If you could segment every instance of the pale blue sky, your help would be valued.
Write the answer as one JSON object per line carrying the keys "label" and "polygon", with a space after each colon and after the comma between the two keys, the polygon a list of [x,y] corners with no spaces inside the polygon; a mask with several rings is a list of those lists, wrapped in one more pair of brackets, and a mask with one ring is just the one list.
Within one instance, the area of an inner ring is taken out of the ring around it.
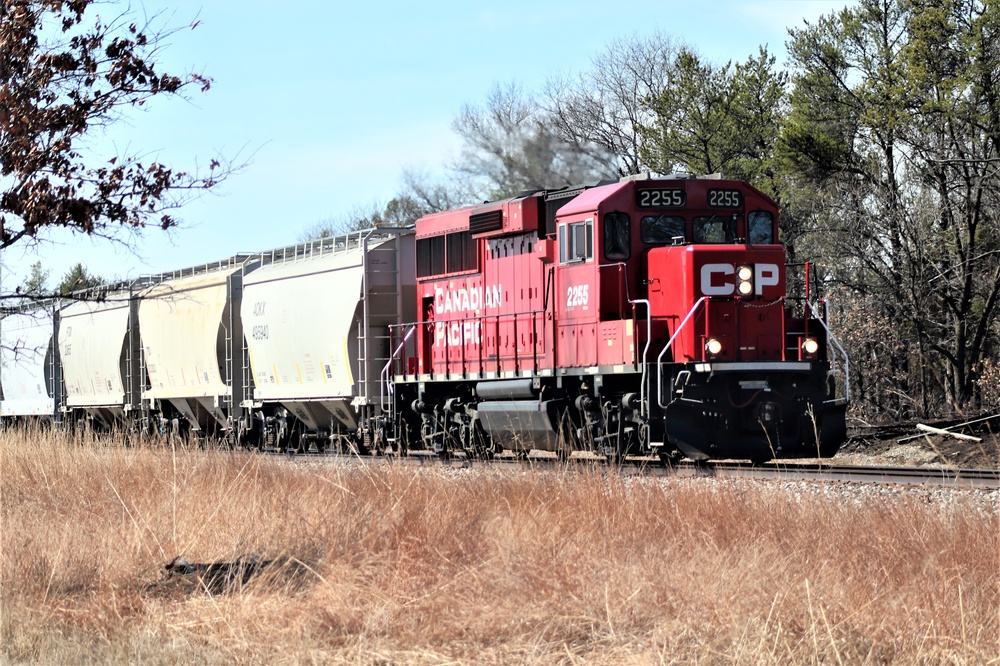
{"label": "pale blue sky", "polygon": [[458,145],[449,123],[463,103],[480,103],[493,82],[519,81],[527,91],[539,90],[550,75],[581,72],[615,38],[665,33],[693,47],[712,61],[744,60],[765,43],[783,62],[787,29],[845,6],[848,0],[717,0],[709,4],[677,0],[552,0],[485,2],[324,2],[240,0],[144,0],[145,12],[166,11],[172,25],[183,25],[197,17],[201,24],[173,35],[162,59],[166,71],[202,71],[215,79],[208,94],[193,93],[191,101],[161,100],[94,142],[94,149],[109,156],[129,145],[182,170],[205,164],[216,155],[253,154],[252,163],[215,193],[194,201],[179,212],[185,226],[169,235],[151,229],[135,242],[134,252],[77,237],[53,236],[41,248],[5,250],[1,291],[13,289],[37,258],[52,269],[52,284],[77,260],[101,276],[132,277],[220,260],[236,253],[292,244],[305,229],[324,219],[388,199],[400,189],[403,167],[437,169],[457,152]]}

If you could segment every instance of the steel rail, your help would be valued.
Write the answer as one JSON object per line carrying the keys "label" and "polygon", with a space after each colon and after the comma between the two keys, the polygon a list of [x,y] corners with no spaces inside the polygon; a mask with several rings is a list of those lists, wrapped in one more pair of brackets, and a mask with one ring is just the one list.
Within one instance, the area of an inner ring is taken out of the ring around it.
{"label": "steel rail", "polygon": [[[572,457],[564,461],[552,455],[521,457],[505,454],[492,459],[474,459],[459,453],[447,458],[431,452],[419,451],[400,457],[393,454],[382,456],[367,456],[334,454],[330,457],[355,460],[365,463],[383,463],[413,466],[434,466],[473,470],[518,469],[612,473],[632,477],[711,478],[745,480],[801,481],[819,483],[841,483],[920,486],[959,489],[1000,490],[1000,469],[967,469],[947,467],[855,466],[777,461],[760,465],[733,461],[699,463],[685,460],[666,465],[653,458],[632,458],[612,463],[599,456]],[[308,458],[299,454],[291,460]]]}

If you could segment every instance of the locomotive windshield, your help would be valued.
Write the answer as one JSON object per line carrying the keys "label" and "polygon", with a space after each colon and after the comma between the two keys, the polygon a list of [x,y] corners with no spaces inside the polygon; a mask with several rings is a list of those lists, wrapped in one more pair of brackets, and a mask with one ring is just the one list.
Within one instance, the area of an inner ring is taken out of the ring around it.
{"label": "locomotive windshield", "polygon": [[685,221],[683,217],[666,215],[643,217],[640,222],[640,233],[642,241],[647,244],[666,245],[683,243],[685,239]]}
{"label": "locomotive windshield", "polygon": [[737,226],[735,218],[714,216],[703,216],[695,217],[693,221],[693,242],[700,244],[731,244],[736,242],[737,234]]}

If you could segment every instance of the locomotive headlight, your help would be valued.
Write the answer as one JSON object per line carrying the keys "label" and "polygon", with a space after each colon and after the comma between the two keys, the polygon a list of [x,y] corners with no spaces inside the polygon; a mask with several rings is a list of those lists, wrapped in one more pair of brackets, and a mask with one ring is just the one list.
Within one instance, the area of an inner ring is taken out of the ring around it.
{"label": "locomotive headlight", "polygon": [[740,296],[749,296],[753,294],[754,290],[753,280],[754,272],[752,266],[743,265],[736,267],[737,287],[737,291]]}
{"label": "locomotive headlight", "polygon": [[722,344],[717,339],[713,338],[709,338],[706,342],[705,347],[705,351],[710,355],[714,356],[720,354],[722,350]]}
{"label": "locomotive headlight", "polygon": [[805,354],[810,356],[814,355],[818,352],[819,346],[817,340],[814,338],[805,338],[802,343],[802,349]]}

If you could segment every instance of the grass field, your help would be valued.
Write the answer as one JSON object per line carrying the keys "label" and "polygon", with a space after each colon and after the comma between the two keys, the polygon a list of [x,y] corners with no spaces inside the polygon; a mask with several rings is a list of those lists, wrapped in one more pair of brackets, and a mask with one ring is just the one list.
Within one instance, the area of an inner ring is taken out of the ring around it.
{"label": "grass field", "polygon": [[[2,523],[0,661],[11,663],[270,663],[785,664],[1000,664],[1000,542],[996,494],[695,480],[631,480],[605,475],[453,470],[327,463],[294,464],[266,456],[122,446],[47,434],[0,432],[0,519]],[[258,575],[213,590],[193,576],[168,576],[163,566],[179,554],[197,563],[245,561],[252,552],[271,564]]]}

